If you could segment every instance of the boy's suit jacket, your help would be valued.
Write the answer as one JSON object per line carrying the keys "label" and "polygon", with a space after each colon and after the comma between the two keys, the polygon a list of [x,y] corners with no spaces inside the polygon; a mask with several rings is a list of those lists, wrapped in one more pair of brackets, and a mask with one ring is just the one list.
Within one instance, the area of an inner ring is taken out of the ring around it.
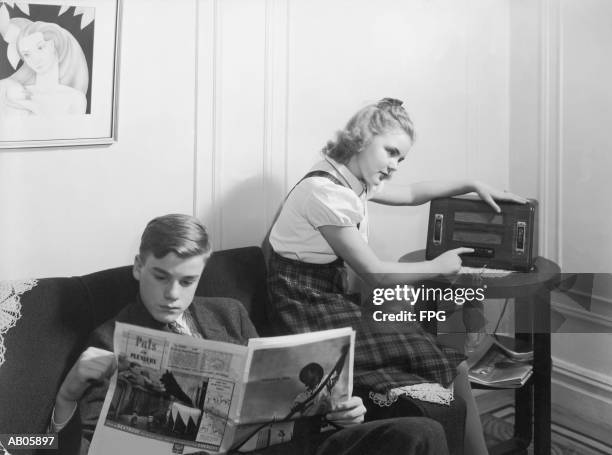
{"label": "boy's suit jacket", "polygon": [[[249,338],[258,337],[257,333],[245,309],[239,301],[227,298],[213,298],[195,297],[187,311],[190,311],[204,338],[212,340],[246,345]],[[108,389],[108,380],[104,384],[90,388],[79,404],[78,409],[69,424],[58,434],[59,448],[59,453],[74,455],[79,453],[86,454]],[[111,351],[113,350],[113,338],[116,321],[164,331],[166,324],[154,320],[137,295],[135,303],[128,305],[114,318],[104,323],[95,330],[90,337],[88,345]]]}

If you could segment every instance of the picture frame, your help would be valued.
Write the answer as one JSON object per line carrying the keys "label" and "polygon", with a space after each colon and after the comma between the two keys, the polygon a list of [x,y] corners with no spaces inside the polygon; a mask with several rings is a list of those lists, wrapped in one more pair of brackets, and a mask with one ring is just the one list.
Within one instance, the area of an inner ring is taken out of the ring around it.
{"label": "picture frame", "polygon": [[117,132],[117,114],[121,0],[52,0],[10,1],[0,0],[0,149],[66,146],[84,146],[114,143]]}

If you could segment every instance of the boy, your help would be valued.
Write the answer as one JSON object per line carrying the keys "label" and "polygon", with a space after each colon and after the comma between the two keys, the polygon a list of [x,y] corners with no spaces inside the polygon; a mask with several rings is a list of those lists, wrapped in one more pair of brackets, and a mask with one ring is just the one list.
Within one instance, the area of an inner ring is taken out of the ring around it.
{"label": "boy", "polygon": [[[142,235],[139,253],[135,258],[133,272],[135,279],[139,281],[139,292],[133,303],[127,306],[114,318],[97,328],[91,336],[90,345],[82,354],[66,376],[57,394],[51,425],[51,429],[59,432],[60,453],[74,454],[87,452],[88,444],[87,438],[81,442],[81,435],[91,438],[105,397],[109,377],[117,367],[112,349],[115,320],[122,322],[214,340],[241,344],[258,335],[241,303],[231,299],[194,297],[197,285],[212,250],[205,227],[196,218],[186,215],[172,214],[156,218],[149,222]],[[439,424],[424,418],[409,418],[363,424],[365,409],[360,398],[352,397],[327,414],[327,419],[343,429],[333,434],[319,445],[317,454],[374,453],[447,454],[443,430]],[[267,449],[263,453],[297,453],[297,444],[288,443]]]}

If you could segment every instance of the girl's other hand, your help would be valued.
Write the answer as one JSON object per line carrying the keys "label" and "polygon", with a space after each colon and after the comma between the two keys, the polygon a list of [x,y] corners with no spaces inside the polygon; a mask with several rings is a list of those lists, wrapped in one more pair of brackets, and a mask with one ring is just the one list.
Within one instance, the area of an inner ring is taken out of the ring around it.
{"label": "girl's other hand", "polygon": [[461,269],[462,263],[460,255],[467,253],[474,253],[474,248],[461,247],[447,251],[431,261],[435,272],[444,275],[457,273]]}
{"label": "girl's other hand", "polygon": [[509,201],[524,204],[528,202],[526,198],[514,194],[507,191],[503,191],[496,189],[485,183],[481,182],[475,182],[474,187],[474,191],[478,194],[480,198],[493,208],[498,213],[502,212],[500,208],[496,203],[495,200],[502,201]]}

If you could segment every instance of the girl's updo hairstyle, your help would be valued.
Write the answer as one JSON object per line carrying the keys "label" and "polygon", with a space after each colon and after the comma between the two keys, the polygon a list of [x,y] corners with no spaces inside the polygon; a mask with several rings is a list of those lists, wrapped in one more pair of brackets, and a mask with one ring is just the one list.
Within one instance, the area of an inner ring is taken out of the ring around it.
{"label": "girl's updo hairstyle", "polygon": [[407,112],[402,106],[402,101],[391,98],[384,98],[376,103],[365,106],[352,116],[343,130],[338,131],[335,140],[330,140],[322,150],[323,154],[342,164],[346,164],[352,156],[361,151],[371,141],[373,137],[393,130],[403,130],[413,142],[415,137],[413,124]]}

